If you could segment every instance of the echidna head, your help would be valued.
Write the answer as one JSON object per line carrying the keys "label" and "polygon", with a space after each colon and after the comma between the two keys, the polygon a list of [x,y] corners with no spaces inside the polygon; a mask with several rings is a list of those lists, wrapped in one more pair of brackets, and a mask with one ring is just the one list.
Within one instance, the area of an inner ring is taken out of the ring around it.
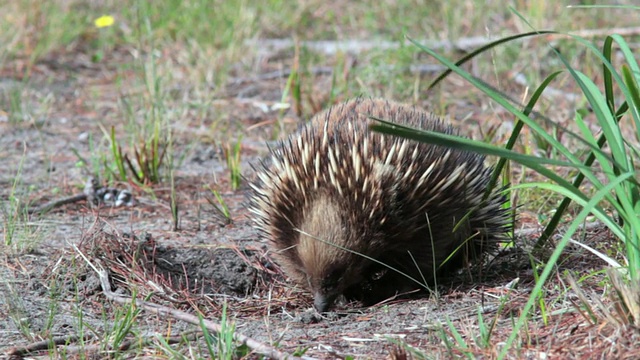
{"label": "echidna head", "polygon": [[304,214],[299,229],[300,235],[298,244],[296,249],[302,274],[306,279],[308,285],[314,296],[314,306],[320,312],[325,312],[330,308],[337,296],[341,295],[346,289],[361,281],[361,277],[369,261],[361,255],[368,255],[367,241],[357,238],[362,235],[356,232],[339,205],[325,196],[320,196],[312,204]]}
{"label": "echidna head", "polygon": [[311,263],[305,268],[308,285],[313,294],[314,300],[314,307],[320,312],[326,312],[331,307],[338,296],[344,293],[346,289],[356,284],[361,281],[361,275],[365,273],[364,268],[368,260],[344,250],[337,250],[341,252],[326,256],[328,261],[323,264],[317,263],[325,259],[319,258],[312,260],[316,263]]}

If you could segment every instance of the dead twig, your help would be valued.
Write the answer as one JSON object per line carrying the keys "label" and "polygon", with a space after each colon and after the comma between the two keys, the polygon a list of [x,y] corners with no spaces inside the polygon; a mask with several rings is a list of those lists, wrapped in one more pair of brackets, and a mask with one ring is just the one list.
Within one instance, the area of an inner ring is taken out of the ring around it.
{"label": "dead twig", "polygon": [[90,340],[94,336],[88,335],[83,336],[82,338],[75,335],[69,336],[62,336],[56,337],[49,339],[36,342],[24,346],[18,347],[14,347],[10,348],[5,352],[5,356],[10,357],[18,357],[20,358],[27,354],[32,353],[38,351],[42,351],[50,349],[51,345],[59,346],[77,342],[81,339],[84,341]]}
{"label": "dead twig", "polygon": [[[78,354],[99,353],[106,350],[99,344],[93,344],[95,345],[79,346],[68,346],[64,349],[66,354]],[[178,335],[172,336],[168,338],[164,338],[164,341],[169,345],[181,343],[185,341],[195,341],[202,332],[198,331],[191,331]],[[144,346],[153,344],[153,340],[149,339],[144,341],[139,341],[135,339],[123,341],[121,345],[116,348],[118,349],[107,348],[106,351],[111,351],[115,350],[120,351],[125,351],[135,347],[140,348]]]}
{"label": "dead twig", "polygon": [[[219,334],[222,330],[222,326],[207,319],[201,319],[195,316],[182,311],[166,307],[161,305],[124,296],[112,292],[107,271],[100,265],[96,266],[74,245],[75,250],[97,274],[100,280],[102,291],[109,300],[122,304],[130,304],[133,302],[140,308],[158,315],[168,315],[174,318],[197,326],[204,325],[208,330]],[[313,358],[305,357],[297,357],[280,351],[270,346],[236,332],[233,335],[234,340],[251,348],[254,352],[272,359],[305,359],[310,360]]]}
{"label": "dead twig", "polygon": [[69,204],[82,201],[88,201],[90,205],[94,205],[103,204],[109,201],[117,207],[123,205],[131,206],[134,204],[132,194],[127,190],[120,190],[113,188],[101,186],[98,180],[93,177],[89,177],[85,185],[83,193],[51,201],[39,206],[25,209],[28,214],[37,214],[41,215],[55,208]]}
{"label": "dead twig", "polygon": [[[59,346],[65,346],[64,351],[65,355],[78,354],[98,353],[102,351],[110,351],[114,350],[121,351],[125,351],[135,347],[141,347],[152,344],[154,340],[150,339],[144,341],[134,340],[127,340],[122,342],[116,349],[109,347],[105,347],[101,344],[93,344],[81,346],[69,344],[78,342],[81,338],[75,335],[56,337],[52,339],[40,341],[20,347],[14,347],[5,352],[5,356],[22,358],[26,355],[39,351],[46,351],[51,349],[52,345]],[[200,331],[190,331],[182,334],[163,339],[168,344],[177,344],[186,341],[195,341],[202,332]],[[87,335],[82,337],[82,341],[88,341],[96,337]]]}
{"label": "dead twig", "polygon": [[63,198],[50,201],[42,205],[36,207],[28,208],[27,211],[30,214],[42,214],[46,213],[55,208],[63,206],[69,204],[78,202],[83,201],[87,199],[87,195],[83,193]]}
{"label": "dead twig", "polygon": [[91,200],[95,197],[96,190],[100,187],[98,180],[92,176],[87,179],[83,193],[48,202],[40,206],[26,209],[29,214],[43,214],[55,208],[68,204],[86,200],[88,199]]}

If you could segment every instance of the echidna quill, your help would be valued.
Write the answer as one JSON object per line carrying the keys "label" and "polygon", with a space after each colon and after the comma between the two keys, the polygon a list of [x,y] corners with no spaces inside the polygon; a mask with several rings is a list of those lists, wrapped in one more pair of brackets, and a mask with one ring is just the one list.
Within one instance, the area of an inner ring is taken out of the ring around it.
{"label": "echidna quill", "polygon": [[271,162],[263,162],[254,184],[251,210],[255,215],[255,225],[269,242],[276,260],[290,277],[313,293],[315,308],[321,312],[327,311],[339,294],[371,304],[399,292],[420,287],[411,277],[421,283],[433,283],[435,277],[459,268],[506,239],[510,224],[508,212],[502,209],[505,199],[498,189],[482,202],[492,171],[484,165],[484,156],[380,134],[369,130],[370,116],[418,128],[451,134],[456,131],[436,117],[417,108],[379,99],[356,99],[332,107],[316,115],[306,126],[271,150]]}

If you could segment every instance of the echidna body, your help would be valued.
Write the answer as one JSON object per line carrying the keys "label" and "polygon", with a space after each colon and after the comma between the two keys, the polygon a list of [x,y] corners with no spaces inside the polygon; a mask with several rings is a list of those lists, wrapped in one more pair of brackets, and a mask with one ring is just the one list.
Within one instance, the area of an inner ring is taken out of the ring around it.
{"label": "echidna body", "polygon": [[484,198],[492,169],[484,167],[484,157],[475,154],[422,143],[372,132],[368,128],[370,116],[418,128],[452,134],[454,130],[432,115],[416,108],[378,99],[356,99],[335,106],[314,116],[306,126],[271,150],[271,161],[259,170],[251,207],[257,227],[268,240],[276,259],[290,277],[313,292],[315,308],[320,311],[327,311],[337,296],[342,294],[370,303],[418,285],[409,276],[421,283],[432,283],[435,277],[445,271],[458,268],[503,240],[510,224],[508,213],[501,208],[506,199],[497,191]]}

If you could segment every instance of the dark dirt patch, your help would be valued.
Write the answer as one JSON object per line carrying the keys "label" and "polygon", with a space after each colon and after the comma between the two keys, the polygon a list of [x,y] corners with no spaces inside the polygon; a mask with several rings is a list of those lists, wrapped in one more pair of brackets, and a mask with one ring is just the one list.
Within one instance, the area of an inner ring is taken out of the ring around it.
{"label": "dark dirt patch", "polygon": [[262,251],[251,249],[242,249],[235,247],[210,247],[198,246],[182,247],[159,244],[149,232],[138,237],[125,234],[111,233],[99,228],[90,234],[80,246],[80,251],[84,252],[107,266],[111,276],[115,278],[119,287],[129,293],[133,286],[141,287],[137,291],[147,289],[151,294],[153,290],[147,283],[153,283],[174,294],[191,294],[201,296],[225,294],[238,297],[245,297],[258,291],[259,282],[269,275],[263,269],[272,266]]}
{"label": "dark dirt patch", "polygon": [[[155,261],[159,273],[171,278],[175,285],[187,287],[190,291],[200,290],[206,293],[221,293],[233,295],[246,296],[254,291],[258,275],[257,270],[248,263],[256,256],[254,251],[247,250],[219,249],[210,250],[206,249],[182,249],[160,247],[156,248],[156,257]],[[190,284],[184,284],[188,279]],[[204,284],[200,289],[198,284]]]}

